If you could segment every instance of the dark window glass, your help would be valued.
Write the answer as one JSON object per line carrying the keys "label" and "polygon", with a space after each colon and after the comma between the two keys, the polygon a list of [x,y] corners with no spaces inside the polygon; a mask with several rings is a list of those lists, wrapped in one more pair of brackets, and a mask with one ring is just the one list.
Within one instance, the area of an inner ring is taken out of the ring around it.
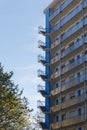
{"label": "dark window glass", "polygon": [[78,114],[80,117],[82,110],[81,112],[81,108],[79,108],[78,110]]}
{"label": "dark window glass", "polygon": [[81,90],[78,90],[77,94],[79,95],[77,96],[81,96]]}

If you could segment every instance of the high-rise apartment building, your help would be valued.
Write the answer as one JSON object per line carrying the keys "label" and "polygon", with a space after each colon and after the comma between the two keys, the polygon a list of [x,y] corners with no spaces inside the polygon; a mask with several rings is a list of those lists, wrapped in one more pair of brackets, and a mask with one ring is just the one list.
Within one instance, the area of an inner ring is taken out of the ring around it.
{"label": "high-rise apartment building", "polygon": [[[43,34],[46,38],[45,44],[41,41],[39,41],[39,47],[43,49],[45,52],[45,59],[43,56],[39,55],[38,59],[45,67],[45,73],[42,69],[38,71],[38,76],[42,78],[42,79],[45,83],[45,88],[41,85],[38,86],[38,92],[40,92],[45,98],[45,103],[40,101],[38,101],[38,107],[40,108],[40,112],[38,116],[40,118],[39,122],[43,130],[87,130],[87,0],[53,0],[53,1],[44,11],[44,12],[46,16],[46,24],[45,29],[40,27],[39,29],[39,33]],[[43,114],[45,115],[43,121]]]}

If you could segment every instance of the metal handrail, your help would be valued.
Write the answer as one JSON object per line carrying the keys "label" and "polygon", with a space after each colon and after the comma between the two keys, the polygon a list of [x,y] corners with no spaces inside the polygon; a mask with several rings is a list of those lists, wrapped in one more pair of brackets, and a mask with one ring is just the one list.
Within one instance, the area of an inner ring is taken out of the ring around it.
{"label": "metal handrail", "polygon": [[43,71],[39,69],[38,72],[38,76],[43,75],[45,76],[45,71]]}
{"label": "metal handrail", "polygon": [[38,42],[38,47],[43,46],[45,47],[46,45],[47,44],[42,41],[40,39]]}
{"label": "metal handrail", "polygon": [[37,87],[39,93],[39,91],[41,91],[45,90],[45,86],[43,86],[39,84]]}
{"label": "metal handrail", "polygon": [[38,62],[43,61],[45,61],[45,57],[41,55],[38,55]]}
{"label": "metal handrail", "polygon": [[43,101],[38,100],[37,102],[37,106],[40,107],[41,106],[45,107],[45,102]]}

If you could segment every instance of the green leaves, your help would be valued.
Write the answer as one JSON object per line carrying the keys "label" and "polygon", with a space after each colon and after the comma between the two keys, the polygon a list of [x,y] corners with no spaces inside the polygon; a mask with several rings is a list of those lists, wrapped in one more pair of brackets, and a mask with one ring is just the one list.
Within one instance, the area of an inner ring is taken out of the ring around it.
{"label": "green leaves", "polygon": [[3,68],[0,63],[0,130],[26,130],[28,129],[30,125],[29,121],[30,113],[32,110],[29,109],[28,104],[29,106],[28,100],[24,97],[22,96],[23,92],[23,90],[20,91],[17,84],[16,86],[13,81],[11,79],[13,75],[13,72],[8,73],[3,71]]}

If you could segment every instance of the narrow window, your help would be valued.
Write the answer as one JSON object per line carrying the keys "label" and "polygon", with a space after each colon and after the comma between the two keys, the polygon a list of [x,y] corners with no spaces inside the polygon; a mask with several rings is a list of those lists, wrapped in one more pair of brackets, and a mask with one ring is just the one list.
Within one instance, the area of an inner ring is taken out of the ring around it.
{"label": "narrow window", "polygon": [[79,128],[78,129],[78,130],[82,130],[82,127],[81,127]]}
{"label": "narrow window", "polygon": [[59,86],[58,82],[57,84],[56,82],[55,88],[58,88]]}
{"label": "narrow window", "polygon": [[56,105],[58,105],[58,99],[56,99]]}
{"label": "narrow window", "polygon": [[64,113],[62,116],[62,121],[66,119],[66,115]]}
{"label": "narrow window", "polygon": [[78,110],[78,115],[81,116],[82,112],[80,107]]}
{"label": "narrow window", "polygon": [[80,78],[80,72],[77,73],[77,78]]}
{"label": "narrow window", "polygon": [[56,122],[60,121],[59,120],[59,117],[57,115],[56,117]]}
{"label": "narrow window", "polygon": [[77,92],[78,96],[81,96],[81,90],[78,90]]}
{"label": "narrow window", "polygon": [[65,97],[62,97],[61,101],[62,99],[62,103],[65,102]]}

